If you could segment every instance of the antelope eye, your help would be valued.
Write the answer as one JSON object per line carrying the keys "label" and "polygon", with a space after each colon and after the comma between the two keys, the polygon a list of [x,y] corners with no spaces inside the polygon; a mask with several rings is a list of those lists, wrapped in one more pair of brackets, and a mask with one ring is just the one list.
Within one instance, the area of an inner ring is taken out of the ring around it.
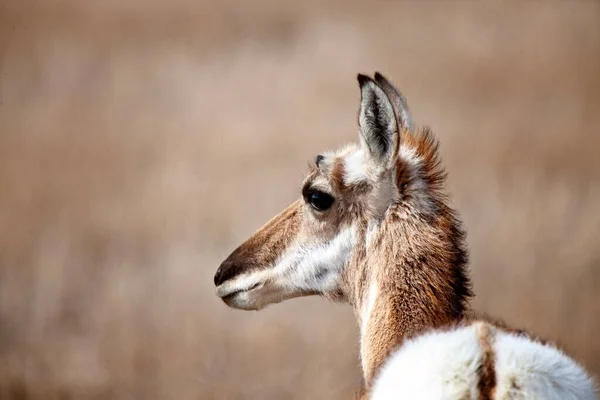
{"label": "antelope eye", "polygon": [[324,192],[316,190],[309,190],[305,195],[305,201],[312,206],[315,210],[320,211],[324,211],[330,208],[334,202],[334,198],[330,195]]}

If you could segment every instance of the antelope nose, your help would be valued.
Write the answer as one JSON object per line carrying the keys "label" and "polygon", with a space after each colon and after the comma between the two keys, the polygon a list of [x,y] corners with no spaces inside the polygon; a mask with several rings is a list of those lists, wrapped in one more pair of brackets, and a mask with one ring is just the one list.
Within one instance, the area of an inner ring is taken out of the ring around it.
{"label": "antelope nose", "polygon": [[240,274],[247,270],[247,264],[244,262],[237,262],[229,258],[221,263],[215,274],[214,278],[214,282],[216,286],[218,286],[234,278]]}
{"label": "antelope nose", "polygon": [[214,282],[215,286],[217,286],[221,283],[221,279],[223,274],[223,265],[221,265],[217,270],[214,276]]}

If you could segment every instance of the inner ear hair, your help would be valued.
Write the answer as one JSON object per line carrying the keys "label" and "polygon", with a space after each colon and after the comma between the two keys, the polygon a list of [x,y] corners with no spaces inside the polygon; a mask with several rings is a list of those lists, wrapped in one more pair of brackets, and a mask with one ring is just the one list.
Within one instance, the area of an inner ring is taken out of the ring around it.
{"label": "inner ear hair", "polygon": [[399,136],[399,127],[394,108],[392,102],[384,90],[371,78],[360,73],[357,77],[361,91],[361,102],[359,114],[359,119],[360,135],[370,154],[374,161],[382,167],[390,167],[393,163],[398,152]]}

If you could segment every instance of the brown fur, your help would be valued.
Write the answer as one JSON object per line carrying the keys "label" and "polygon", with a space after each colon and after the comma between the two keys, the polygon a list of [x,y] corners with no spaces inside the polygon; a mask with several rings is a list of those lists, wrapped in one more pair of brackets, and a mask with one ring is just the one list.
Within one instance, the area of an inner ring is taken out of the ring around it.
{"label": "brown fur", "polygon": [[481,364],[478,370],[479,379],[478,384],[479,396],[479,400],[492,400],[496,385],[495,356],[492,344],[494,333],[494,328],[485,322],[480,322],[478,325],[477,333],[479,344],[483,351]]}
{"label": "brown fur", "polygon": [[222,263],[218,273],[215,277],[215,284],[231,279],[240,274],[269,265],[279,256],[290,243],[292,239],[296,236],[300,228],[302,209],[300,201],[296,201],[282,212],[273,218],[268,222],[246,241],[230,254],[228,258]]}
{"label": "brown fur", "polygon": [[371,281],[378,282],[379,292],[362,341],[362,353],[365,382],[369,387],[376,372],[391,351],[399,346],[404,339],[432,327],[438,327],[461,318],[466,314],[468,298],[472,295],[466,270],[467,254],[464,242],[464,232],[452,209],[446,205],[446,199],[442,192],[445,174],[437,160],[437,143],[427,129],[416,134],[406,131],[402,134],[402,145],[414,148],[423,161],[418,177],[426,182],[429,199],[435,207],[435,215],[423,214],[411,204],[411,184],[407,166],[400,159],[396,169],[397,186],[406,188],[400,201],[392,207],[386,219],[381,222],[380,232],[367,254],[363,249],[357,249],[346,270],[346,294],[360,320],[361,309]]}

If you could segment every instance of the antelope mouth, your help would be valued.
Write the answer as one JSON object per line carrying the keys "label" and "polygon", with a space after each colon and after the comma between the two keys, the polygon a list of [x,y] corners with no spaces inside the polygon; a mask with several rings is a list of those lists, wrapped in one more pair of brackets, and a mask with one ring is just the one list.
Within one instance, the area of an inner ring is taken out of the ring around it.
{"label": "antelope mouth", "polygon": [[233,299],[237,296],[241,294],[248,293],[259,289],[264,286],[264,282],[258,282],[246,288],[239,289],[228,285],[222,285],[216,288],[216,295],[226,302]]}

